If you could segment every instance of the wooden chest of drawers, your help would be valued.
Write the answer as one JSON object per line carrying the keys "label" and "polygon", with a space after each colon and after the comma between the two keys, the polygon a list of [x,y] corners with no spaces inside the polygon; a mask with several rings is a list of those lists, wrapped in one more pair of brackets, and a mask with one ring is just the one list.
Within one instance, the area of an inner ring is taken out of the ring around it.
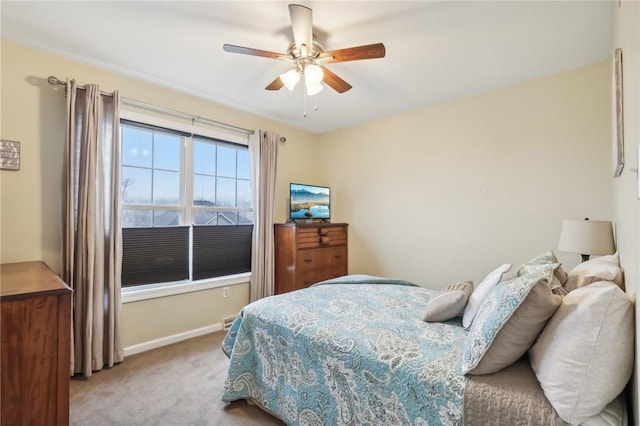
{"label": "wooden chest of drawers", "polygon": [[276,224],[274,228],[275,238],[275,293],[279,294],[307,287],[320,281],[348,274],[347,244],[348,236],[348,225],[343,223],[337,224],[291,224]]}
{"label": "wooden chest of drawers", "polygon": [[45,425],[57,426],[69,424],[70,339],[71,319],[71,289],[41,261],[0,264],[1,348],[0,374],[1,378],[1,425]]}

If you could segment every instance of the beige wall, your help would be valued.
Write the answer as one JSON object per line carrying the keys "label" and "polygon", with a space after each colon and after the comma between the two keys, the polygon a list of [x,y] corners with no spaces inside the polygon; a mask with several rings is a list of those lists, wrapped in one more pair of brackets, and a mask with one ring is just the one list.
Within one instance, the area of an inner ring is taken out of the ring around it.
{"label": "beige wall", "polygon": [[[287,137],[287,142],[280,145],[277,184],[276,217],[285,218],[289,181],[315,181],[316,162],[299,161],[300,158],[315,158],[317,136],[271,121],[158,86],[127,78],[35,49],[30,48],[2,39],[1,44],[2,73],[1,78],[1,138],[21,142],[21,171],[0,171],[0,228],[1,244],[0,259],[2,263],[44,259],[57,273],[61,268],[61,194],[63,170],[63,148],[66,116],[64,91],[52,88],[45,80],[50,74],[62,78],[75,78],[79,84],[96,83],[105,91],[119,90],[122,96],[177,110],[191,113],[246,128],[260,128],[277,132]],[[230,287],[230,299],[221,299],[219,289],[132,303],[124,306],[125,342],[127,346],[217,323],[229,314],[238,312],[249,300],[245,285]]]}
{"label": "beige wall", "polygon": [[164,338],[222,323],[224,318],[232,318],[237,315],[241,307],[247,304],[249,299],[249,283],[229,287],[229,297],[223,299],[222,288],[218,288],[153,299],[123,304],[123,328],[125,332],[123,344],[124,348],[151,341]]}
{"label": "beige wall", "polygon": [[[621,264],[625,272],[625,280],[627,291],[635,296],[640,285],[639,259],[640,255],[640,207],[637,196],[638,186],[638,145],[640,138],[640,2],[624,1],[614,5],[614,17],[613,48],[623,48],[624,110],[625,165],[620,177],[612,179],[613,193],[613,211],[617,232],[617,245],[620,252]],[[636,425],[640,424],[638,409],[640,405],[639,389],[640,385],[640,377],[637,372],[640,365],[636,355],[636,371],[633,381],[633,400]],[[638,354],[637,343],[640,337],[638,320],[640,316],[636,304],[636,354]]]}
{"label": "beige wall", "polygon": [[[457,280],[473,279],[477,283],[493,268],[508,262],[518,265],[543,251],[556,250],[562,218],[586,218],[611,220],[610,79],[609,61],[527,82],[481,95],[409,112],[322,136],[324,178],[332,187],[336,219],[350,223],[350,272],[375,274],[412,280],[425,286],[439,288]],[[557,253],[569,269],[580,260],[577,254]]]}

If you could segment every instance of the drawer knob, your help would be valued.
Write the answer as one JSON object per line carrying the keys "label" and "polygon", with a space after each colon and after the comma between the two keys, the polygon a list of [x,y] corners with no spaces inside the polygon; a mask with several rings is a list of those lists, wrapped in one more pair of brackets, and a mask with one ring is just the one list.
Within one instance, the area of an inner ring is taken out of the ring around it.
{"label": "drawer knob", "polygon": [[309,258],[303,260],[305,261],[303,262],[307,263],[311,263],[313,259]]}
{"label": "drawer knob", "polygon": [[343,256],[340,254],[336,254],[334,257],[337,259],[341,258]]}

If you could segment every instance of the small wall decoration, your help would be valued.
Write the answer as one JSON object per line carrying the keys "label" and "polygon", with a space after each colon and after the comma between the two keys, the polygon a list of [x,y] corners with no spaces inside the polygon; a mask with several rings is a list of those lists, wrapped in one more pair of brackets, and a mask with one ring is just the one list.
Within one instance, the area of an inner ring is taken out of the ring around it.
{"label": "small wall decoration", "polygon": [[613,89],[614,90],[613,97],[613,116],[614,120],[613,131],[613,159],[614,177],[619,177],[624,166],[624,131],[623,108],[623,73],[622,48],[616,48],[614,56]]}
{"label": "small wall decoration", "polygon": [[0,169],[7,170],[20,170],[20,142],[1,139],[0,142]]}

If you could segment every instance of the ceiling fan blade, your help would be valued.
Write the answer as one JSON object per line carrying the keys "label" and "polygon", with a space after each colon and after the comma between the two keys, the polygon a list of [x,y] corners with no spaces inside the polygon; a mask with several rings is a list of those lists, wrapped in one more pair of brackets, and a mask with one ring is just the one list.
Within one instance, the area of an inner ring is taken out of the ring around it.
{"label": "ceiling fan blade", "polygon": [[271,82],[265,89],[268,90],[276,91],[282,88],[284,84],[280,78],[281,77],[276,77],[276,79]]}
{"label": "ceiling fan blade", "polygon": [[308,51],[311,52],[312,48],[313,33],[312,22],[312,10],[306,6],[291,4],[289,6],[290,19],[291,17],[292,30],[296,46],[300,51],[302,44],[306,45]]}
{"label": "ceiling fan blade", "polygon": [[278,53],[256,49],[228,44],[223,44],[223,50],[227,52],[243,54],[255,56],[266,57],[276,59],[288,59],[289,57],[285,55]]}
{"label": "ceiling fan blade", "polygon": [[324,63],[331,63],[370,59],[381,58],[385,56],[386,50],[383,43],[372,44],[323,52],[319,58]]}
{"label": "ceiling fan blade", "polygon": [[351,85],[331,71],[327,68],[323,66],[322,68],[324,73],[323,82],[325,83],[339,93],[343,93],[351,89],[352,87]]}

